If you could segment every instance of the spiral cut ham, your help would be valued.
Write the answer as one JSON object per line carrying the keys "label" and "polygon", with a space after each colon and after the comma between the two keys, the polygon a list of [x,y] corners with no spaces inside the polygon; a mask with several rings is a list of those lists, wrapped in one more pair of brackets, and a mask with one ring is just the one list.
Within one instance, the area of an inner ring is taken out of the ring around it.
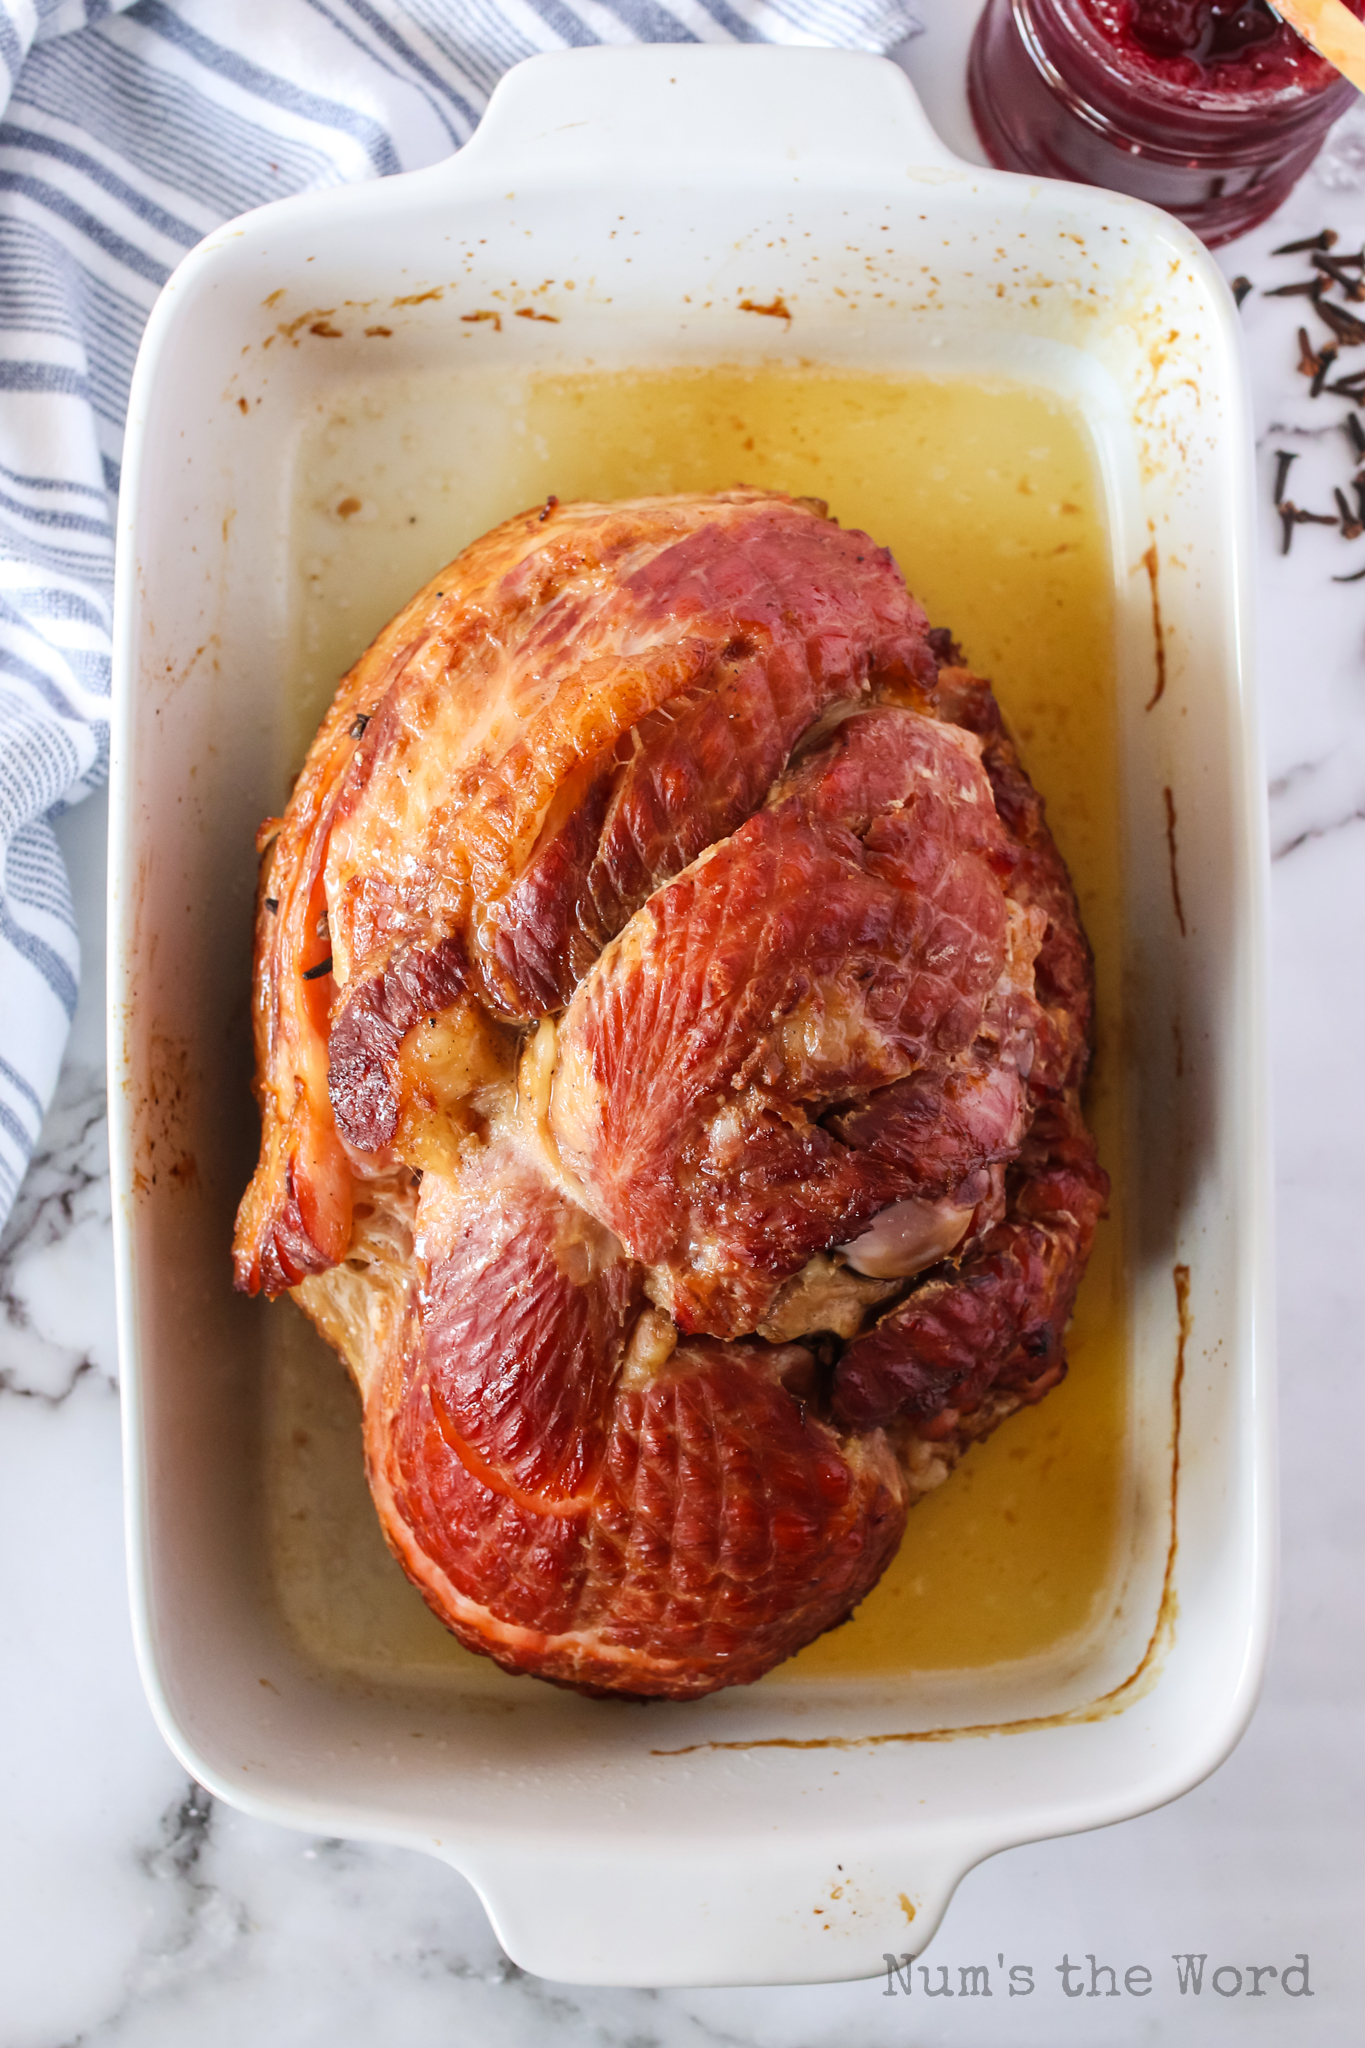
{"label": "spiral cut ham", "polygon": [[294,1296],[347,1361],[363,1396],[366,1466],[387,1541],[434,1611],[462,1641],[506,1666],[591,1692],[681,1699],[754,1679],[851,1612],[895,1553],[909,1504],[944,1478],[968,1444],[1063,1376],[1065,1328],[1108,1188],[1079,1109],[1092,1029],[1091,963],[1067,875],[989,692],[910,596],[889,554],[809,501],[739,490],[614,504],[548,504],[489,533],[415,596],[342,682],[284,813],[264,828],[253,991],[262,1154],[239,1214],[233,1257],[240,1289]]}

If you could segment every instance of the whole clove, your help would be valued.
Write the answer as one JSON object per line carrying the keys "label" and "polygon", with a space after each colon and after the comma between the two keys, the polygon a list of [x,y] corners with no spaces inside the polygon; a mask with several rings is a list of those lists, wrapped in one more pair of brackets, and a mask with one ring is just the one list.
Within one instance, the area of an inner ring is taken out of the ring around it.
{"label": "whole clove", "polygon": [[1333,576],[1331,580],[1336,583],[1351,583],[1365,579],[1365,567],[1350,574]]}
{"label": "whole clove", "polygon": [[1239,309],[1253,289],[1250,279],[1243,275],[1239,275],[1231,281],[1230,287],[1236,304]]}
{"label": "whole clove", "polygon": [[1344,425],[1344,430],[1351,445],[1354,459],[1358,464],[1365,456],[1365,427],[1355,411],[1351,410],[1347,415]]}
{"label": "whole clove", "polygon": [[303,972],[302,979],[310,982],[331,973],[333,969],[333,959],[331,955],[313,967]]}
{"label": "whole clove", "polygon": [[1285,487],[1290,469],[1299,456],[1297,451],[1276,450],[1276,466],[1272,502],[1278,507],[1283,503]]}
{"label": "whole clove", "polygon": [[1285,498],[1277,506],[1282,522],[1282,556],[1290,552],[1293,528],[1297,525],[1309,523],[1323,524],[1335,527],[1339,523],[1337,514],[1316,514],[1299,507]]}
{"label": "whole clove", "polygon": [[1324,387],[1325,379],[1336,358],[1338,352],[1335,346],[1327,346],[1318,351],[1318,368],[1314,374],[1310,384],[1310,397],[1315,398],[1319,396]]}
{"label": "whole clove", "polygon": [[1365,323],[1324,297],[1316,301],[1316,311],[1344,346],[1355,346],[1365,344]]}
{"label": "whole clove", "polygon": [[1314,236],[1292,241],[1273,250],[1271,254],[1275,256],[1302,253],[1312,251],[1329,251],[1334,247],[1339,238],[1336,231],[1325,227],[1320,233]]}
{"label": "whole clove", "polygon": [[371,719],[372,714],[358,713],[348,730],[348,736],[358,739],[363,736]]}
{"label": "whole clove", "polygon": [[1311,260],[1316,268],[1327,277],[1340,286],[1347,298],[1357,302],[1365,300],[1365,277],[1352,277],[1349,273],[1353,265],[1351,259],[1338,259],[1315,251]]}
{"label": "whole clove", "polygon": [[1345,495],[1339,486],[1334,491],[1334,498],[1338,508],[1340,528],[1344,537],[1349,540],[1353,540],[1365,533],[1365,524],[1352,512]]}
{"label": "whole clove", "polygon": [[1269,297],[1281,297],[1308,296],[1316,302],[1325,287],[1324,281],[1321,277],[1308,280],[1298,281],[1275,288],[1265,288],[1261,295]]}

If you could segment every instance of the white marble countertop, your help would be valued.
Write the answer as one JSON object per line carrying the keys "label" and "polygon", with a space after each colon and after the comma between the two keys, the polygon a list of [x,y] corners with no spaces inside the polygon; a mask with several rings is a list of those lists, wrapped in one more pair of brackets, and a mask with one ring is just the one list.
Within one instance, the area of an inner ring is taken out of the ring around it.
{"label": "white marble countertop", "polygon": [[[1362,1211],[1351,1162],[1365,1124],[1365,1082],[1345,1043],[1365,996],[1365,589],[1329,580],[1365,556],[1326,528],[1302,527],[1286,560],[1269,500],[1274,448],[1300,450],[1294,495],[1315,506],[1349,473],[1339,398],[1313,400],[1294,368],[1298,302],[1251,297],[1243,309],[1256,396],[1262,487],[1261,672],[1274,864],[1273,984],[1282,1406],[1283,1564],[1278,1640],[1261,1706],[1241,1747],[1212,1779],[1167,1809],[1113,1829],[999,1855],[965,1881],[925,1962],[993,1966],[997,1995],[967,2005],[873,1982],[813,1989],[671,1992],[564,1989],[523,1975],[503,1956],[467,1883],[419,1854],[305,1837],[242,1817],[189,1783],[154,1729],[133,1665],[124,1574],[103,1071],[104,803],[93,800],[60,822],[81,918],[85,973],[57,1103],[0,1251],[0,2036],[4,2048],[272,2044],[584,2042],[619,2048],[725,2043],[750,2048],[1012,2043],[1353,2042],[1361,2037],[1365,1745],[1361,1742],[1365,1663],[1357,1576],[1365,1546],[1356,1431],[1365,1421],[1357,1233]],[[1223,253],[1226,271],[1269,284],[1290,273],[1266,259],[1273,245],[1331,222],[1351,247],[1365,239],[1365,109],[1271,224]],[[906,57],[948,141],[970,153],[959,79],[968,6],[938,0],[921,8],[931,31]],[[1091,2001],[1087,1962],[1151,1969],[1152,1990]],[[1203,1992],[1179,1991],[1173,1955],[1208,1955]],[[1248,1969],[1308,1957],[1308,1982],[1265,1974],[1255,1998]],[[1034,1994],[1009,1998],[996,1960],[1033,1966]]]}

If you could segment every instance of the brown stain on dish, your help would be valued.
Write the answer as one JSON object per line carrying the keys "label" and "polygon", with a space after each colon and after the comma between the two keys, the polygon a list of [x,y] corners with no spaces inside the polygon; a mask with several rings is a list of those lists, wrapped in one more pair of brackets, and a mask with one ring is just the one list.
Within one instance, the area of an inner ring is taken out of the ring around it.
{"label": "brown stain on dish", "polygon": [[[1190,1310],[1190,1267],[1178,1262],[1172,1269],[1179,1323],[1172,1394],[1172,1457],[1170,1487],[1170,1529],[1161,1596],[1152,1632],[1140,1662],[1120,1684],[1086,1705],[1052,1714],[999,1722],[919,1731],[891,1732],[854,1737],[787,1738],[705,1741],[672,1749],[651,1749],[651,1757],[677,1757],[708,1751],[862,1749],[894,1744],[942,1743],[968,1737],[996,1736],[1092,1723],[1114,1717],[1146,1694],[1156,1680],[1159,1661],[1174,1638],[1178,1607],[1174,1576],[1178,1546],[1178,1501],[1183,1392],[1187,1346],[1193,1325]],[[911,1920],[915,1911],[901,1894],[900,1904]]]}
{"label": "brown stain on dish", "polygon": [[433,301],[439,301],[443,295],[443,287],[436,287],[420,293],[396,297],[391,302],[392,307],[413,306]]}
{"label": "brown stain on dish", "polygon": [[540,312],[528,306],[516,309],[515,317],[552,324],[559,324],[559,317],[546,313]]}
{"label": "brown stain on dish", "polygon": [[1182,936],[1187,936],[1187,929],[1179,885],[1177,841],[1176,836],[1177,814],[1172,788],[1168,785],[1163,787],[1163,796],[1166,818],[1166,830],[1174,908]]}
{"label": "brown stain on dish", "polygon": [[791,324],[792,315],[781,294],[776,294],[768,304],[761,304],[747,298],[742,299],[739,303],[739,309],[746,312],[763,316],[780,318]]}
{"label": "brown stain on dish", "polygon": [[1176,1522],[1180,1465],[1180,1444],[1186,1353],[1192,1326],[1190,1307],[1190,1267],[1178,1262],[1173,1268],[1179,1330],[1173,1392],[1171,1505],[1171,1536],[1163,1588],[1162,1609],[1174,1604],[1173,1575],[1177,1544]]}
{"label": "brown stain on dish", "polygon": [[198,1185],[198,1163],[186,1140],[190,1088],[189,1049],[184,1040],[153,1031],[147,1045],[145,1074],[138,1091],[133,1110],[134,1142],[133,1188],[136,1194],[143,1195],[166,1183],[185,1192]]}
{"label": "brown stain on dish", "polygon": [[[151,687],[159,692],[159,701],[167,704],[188,680],[205,656],[209,655],[215,670],[220,642],[216,632],[199,644],[180,666],[168,660],[160,672],[148,678]],[[223,523],[223,542],[227,543],[235,513],[229,513]]]}
{"label": "brown stain on dish", "polygon": [[293,341],[306,326],[312,332],[329,321],[336,312],[337,308],[314,308],[306,311],[290,322],[282,323],[276,329],[277,334],[286,339]]}
{"label": "brown stain on dish", "polygon": [[1145,708],[1149,712],[1162,699],[1166,685],[1166,656],[1159,590],[1159,564],[1157,547],[1154,539],[1142,558],[1150,583],[1156,671],[1155,689]]}
{"label": "brown stain on dish", "polygon": [[486,322],[491,321],[494,325],[496,332],[502,332],[501,316],[496,310],[488,309],[479,309],[460,317],[463,322],[468,323]]}
{"label": "brown stain on dish", "polygon": [[[344,339],[344,331],[331,324],[339,308],[312,307],[289,321],[281,323],[261,341],[262,351],[268,349],[278,340],[286,341],[294,348],[299,348],[304,331],[318,338],[333,339]],[[285,288],[281,287],[262,302],[265,307],[273,307],[284,295]]]}

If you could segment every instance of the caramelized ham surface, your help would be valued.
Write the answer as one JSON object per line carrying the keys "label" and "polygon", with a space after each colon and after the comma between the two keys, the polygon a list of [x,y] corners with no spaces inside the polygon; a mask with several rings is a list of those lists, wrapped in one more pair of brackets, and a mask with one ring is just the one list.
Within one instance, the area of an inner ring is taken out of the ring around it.
{"label": "caramelized ham surface", "polygon": [[755,1678],[852,1611],[895,1552],[909,1503],[943,1478],[966,1445],[1062,1376],[1064,1331],[1107,1187],[1079,1112],[1091,1027],[1090,963],[1068,879],[986,685],[953,662],[885,552],[811,502],[743,490],[606,505],[550,503],[486,535],[412,600],[344,680],[281,819],[264,827],[254,993],[262,1158],[238,1214],[234,1272],[245,1292],[292,1293],[349,1363],[364,1396],[367,1471],[389,1545],[447,1627],[503,1665],[588,1691],[684,1698]]}

